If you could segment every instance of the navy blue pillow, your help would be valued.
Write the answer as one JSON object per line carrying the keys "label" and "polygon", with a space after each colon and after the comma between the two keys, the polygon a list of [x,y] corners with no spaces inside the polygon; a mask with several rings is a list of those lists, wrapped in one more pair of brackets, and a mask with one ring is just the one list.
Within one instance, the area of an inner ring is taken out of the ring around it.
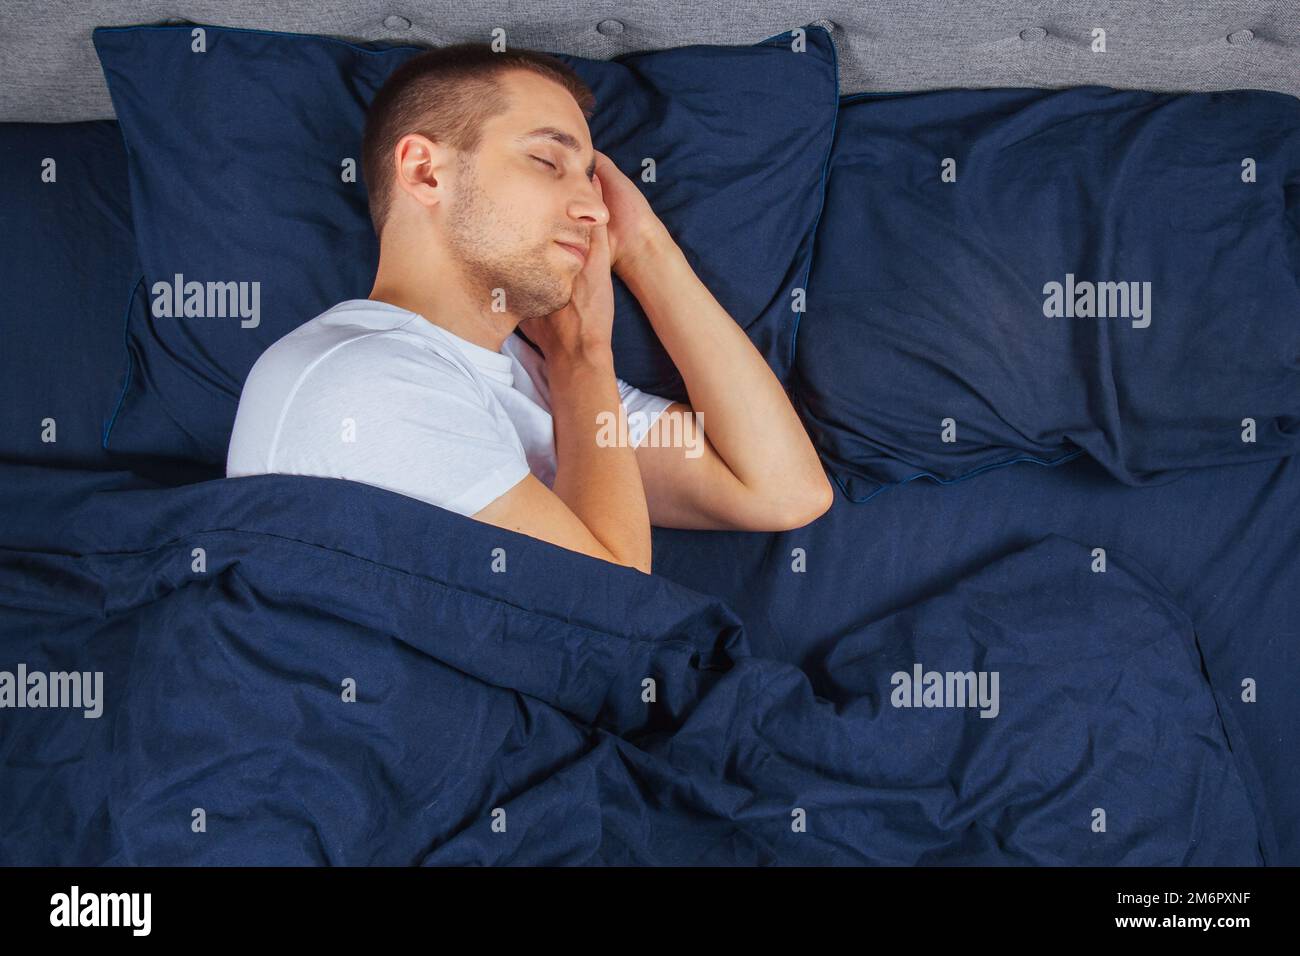
{"label": "navy blue pillow", "polygon": [[[230,283],[224,318],[159,318],[150,310],[130,329],[138,365],[110,433],[108,447],[223,464],[243,381],[261,352],[290,330],[341,300],[368,295],[378,257],[361,177],[344,182],[344,163],[358,160],[366,107],[389,74],[421,48],[355,44],[324,37],[191,25],[96,29],[94,39],[128,148],[135,232],[149,290],[157,283]],[[599,102],[590,122],[594,143],[639,183],[642,157],[656,157],[658,182],[640,185],[702,278],[783,378],[791,368],[798,288],[805,289],[838,103],[835,51],[826,30],[809,27],[804,52],[793,52],[790,32],[751,47],[688,46],[598,61],[562,56],[591,87]],[[644,389],[685,400],[683,383],[628,291],[616,279],[615,362],[619,376]],[[205,52],[194,52],[196,29],[202,29]]]}
{"label": "navy blue pillow", "polygon": [[803,414],[817,445],[849,497],[861,501],[885,487],[920,475],[948,482],[1009,461],[1061,462],[1085,451],[1125,484],[1156,483],[1191,468],[1283,457],[1300,448],[1300,102],[1282,94],[1249,91],[1177,95],[1089,87],[1080,89],[952,91],[845,98],[840,115],[807,310],[800,327],[795,376]]}
{"label": "navy blue pillow", "polygon": [[140,272],[131,226],[125,151],[117,122],[96,121],[60,124],[0,123],[0,288],[4,288],[3,329],[4,374],[0,376],[0,458],[12,462],[88,468],[112,468],[101,444],[106,420],[123,387],[124,322]]}

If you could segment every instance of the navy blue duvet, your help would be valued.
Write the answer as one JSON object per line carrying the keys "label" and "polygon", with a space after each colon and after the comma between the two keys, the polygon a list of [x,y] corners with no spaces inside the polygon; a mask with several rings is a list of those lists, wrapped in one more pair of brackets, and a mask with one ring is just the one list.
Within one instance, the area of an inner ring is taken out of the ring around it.
{"label": "navy blue duvet", "polygon": [[[212,864],[381,863],[961,863],[1250,864],[1261,862],[1261,830],[1209,685],[1190,621],[1153,577],[1118,551],[1099,574],[1088,545],[1050,535],[958,578],[942,591],[845,628],[831,645],[817,689],[796,666],[755,654],[742,621],[724,602],[675,583],[557,549],[364,484],[293,476],[223,479],[166,490],[65,471],[66,499],[46,469],[4,467],[5,546],[0,553],[0,669],[103,671],[103,716],[33,708],[0,710],[0,863]],[[934,670],[999,674],[997,716],[968,707],[894,707],[895,673]],[[492,571],[495,548],[504,548],[506,571]],[[25,506],[42,487],[48,509]]]}

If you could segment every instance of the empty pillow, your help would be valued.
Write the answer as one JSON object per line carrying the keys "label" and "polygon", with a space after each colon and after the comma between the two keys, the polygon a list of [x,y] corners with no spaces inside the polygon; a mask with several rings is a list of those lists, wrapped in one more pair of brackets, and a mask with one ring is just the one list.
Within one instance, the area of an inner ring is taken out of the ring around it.
{"label": "empty pillow", "polygon": [[796,377],[802,412],[823,456],[850,497],[860,501],[889,485],[922,476],[949,482],[1013,460],[1055,464],[1086,451],[1122,482],[1137,485],[1168,480],[1186,469],[1283,457],[1300,447],[1300,103],[1288,95],[1250,91],[1177,95],[1088,87],[1068,90],[969,90],[846,98],[840,115],[809,295],[797,342]]}
{"label": "empty pillow", "polygon": [[0,124],[0,285],[5,291],[4,363],[5,373],[0,379],[0,458],[14,462],[98,469],[112,467],[101,443],[105,425],[121,392],[126,358],[125,320],[140,274],[131,227],[125,152],[118,124],[112,120],[53,124],[24,123]]}

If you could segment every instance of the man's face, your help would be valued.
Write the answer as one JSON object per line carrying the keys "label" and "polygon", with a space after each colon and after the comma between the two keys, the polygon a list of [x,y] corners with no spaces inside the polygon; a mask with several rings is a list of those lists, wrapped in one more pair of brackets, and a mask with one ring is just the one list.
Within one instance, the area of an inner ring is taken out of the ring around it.
{"label": "man's face", "polygon": [[587,251],[592,228],[607,221],[608,214],[593,184],[594,152],[586,121],[574,98],[560,85],[530,72],[512,71],[500,79],[510,104],[508,111],[485,122],[478,152],[459,157],[453,192],[444,222],[448,249],[460,262],[468,279],[484,290],[504,289],[506,310],[522,319],[549,314],[563,307],[571,297],[573,283],[584,261],[559,243],[568,243]]}

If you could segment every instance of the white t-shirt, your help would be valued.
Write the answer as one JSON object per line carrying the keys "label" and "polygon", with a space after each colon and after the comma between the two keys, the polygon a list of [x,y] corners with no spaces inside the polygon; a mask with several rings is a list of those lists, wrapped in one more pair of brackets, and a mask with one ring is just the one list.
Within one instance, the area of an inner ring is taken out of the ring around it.
{"label": "white t-shirt", "polygon": [[[469,516],[476,513],[531,473],[551,488],[556,472],[555,441],[543,356],[518,335],[511,333],[498,353],[461,338],[413,312],[376,300],[354,299],[340,303],[281,338],[260,356],[243,387],[228,453],[227,477],[274,473],[343,478],[378,486]],[[637,390],[620,379],[617,386],[628,417],[628,438],[635,448],[671,400]]]}

